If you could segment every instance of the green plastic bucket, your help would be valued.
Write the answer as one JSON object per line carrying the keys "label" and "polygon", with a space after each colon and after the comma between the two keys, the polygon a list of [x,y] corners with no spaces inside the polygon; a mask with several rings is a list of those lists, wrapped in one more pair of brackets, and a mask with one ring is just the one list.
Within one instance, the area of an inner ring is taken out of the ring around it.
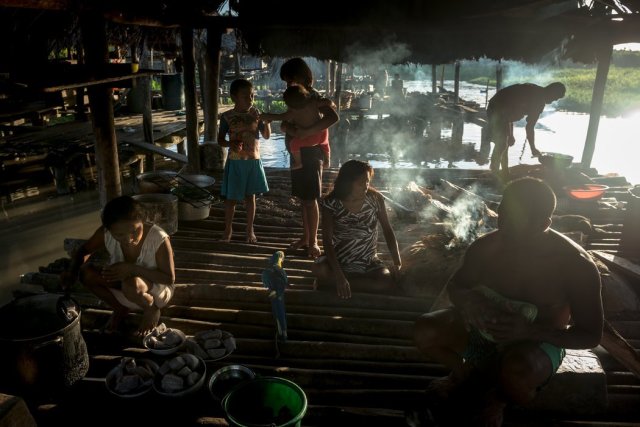
{"label": "green plastic bucket", "polygon": [[240,384],[230,391],[222,401],[222,406],[230,426],[239,427],[286,427],[300,426],[307,409],[307,399],[303,390],[296,384],[286,379],[275,377],[261,377]]}

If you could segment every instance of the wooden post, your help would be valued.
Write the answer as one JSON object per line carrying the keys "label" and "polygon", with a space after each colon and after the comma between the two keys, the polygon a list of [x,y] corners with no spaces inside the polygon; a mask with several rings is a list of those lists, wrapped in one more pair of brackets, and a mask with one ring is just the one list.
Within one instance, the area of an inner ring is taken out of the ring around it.
{"label": "wooden post", "polygon": [[443,89],[444,89],[444,80],[445,68],[445,64],[443,64],[441,68],[440,81],[440,88]]}
{"label": "wooden post", "polygon": [[211,151],[212,161],[213,165],[206,165],[207,168],[211,168],[220,172],[224,169],[225,161],[225,153],[222,147],[217,144],[218,130],[219,102],[220,70],[221,48],[221,37],[225,28],[214,26],[207,27],[207,37],[206,48],[204,56],[206,72],[206,78],[204,96],[206,101],[207,109],[205,112],[205,136],[203,140],[213,142],[207,145],[207,149]]}
{"label": "wooden post", "polygon": [[459,100],[459,94],[460,72],[460,62],[456,60],[455,64],[454,73],[454,104],[458,104]]}
{"label": "wooden post", "polygon": [[184,78],[186,121],[187,147],[188,157],[188,169],[193,173],[198,173],[200,169],[198,122],[195,76],[195,55],[193,39],[193,28],[185,26],[181,27],[181,35],[183,54]]}
{"label": "wooden post", "polygon": [[437,65],[432,63],[431,67],[431,71],[432,89],[432,94],[436,95],[437,91]]}
{"label": "wooden post", "polygon": [[236,78],[239,78],[241,75],[241,66],[240,61],[241,49],[240,51],[241,42],[239,30],[236,28],[234,31],[236,39],[235,54],[235,62],[234,60]]}
{"label": "wooden post", "polygon": [[338,113],[341,108],[341,95],[342,83],[343,67],[343,63],[336,62],[337,67],[335,75],[335,102]]}
{"label": "wooden post", "polygon": [[[112,100],[112,89],[104,85],[95,85],[88,88],[93,128],[96,140],[95,152],[96,156],[96,165],[101,206],[105,205],[108,201],[122,194],[118,155],[117,143],[114,125],[114,116]],[[82,14],[80,19],[87,66],[91,69],[97,70],[104,67],[108,64],[108,51],[104,18],[100,15],[92,13]]]}
{"label": "wooden post", "polygon": [[331,61],[331,93],[335,96],[337,84],[336,83],[337,74],[338,62],[336,61]]}
{"label": "wooden post", "polygon": [[463,144],[462,143],[464,127],[464,112],[459,112],[454,119],[452,123],[452,133],[451,140],[452,144],[457,145]]}
{"label": "wooden post", "polygon": [[331,71],[332,67],[331,64],[331,60],[327,60],[326,62],[326,66],[325,77],[326,83],[325,87],[326,91],[325,97],[330,97],[331,95]]}
{"label": "wooden post", "polygon": [[[86,112],[85,103],[85,87],[80,87],[76,89],[76,111],[75,120],[80,121],[87,121],[88,119]],[[81,42],[77,47],[77,64],[80,65],[85,63],[84,56],[84,50]]]}
{"label": "wooden post", "polygon": [[503,67],[501,62],[498,62],[497,66],[496,67],[496,91],[500,90],[502,88],[503,78]]}
{"label": "wooden post", "polygon": [[[152,112],[151,85],[151,76],[146,76],[137,80],[144,97],[143,104],[143,128],[144,140],[150,144],[154,143],[153,129]],[[149,52],[147,49],[146,37],[142,44],[142,49],[140,61],[142,68],[151,68]],[[144,167],[141,164],[140,172],[147,170],[155,170],[155,165],[153,153],[149,153],[145,155]]]}
{"label": "wooden post", "polygon": [[598,64],[596,77],[593,90],[588,129],[584,148],[581,163],[583,168],[589,168],[591,164],[594,153],[603,101],[604,93],[610,65],[613,47],[611,43],[601,45],[598,49],[597,54]]}

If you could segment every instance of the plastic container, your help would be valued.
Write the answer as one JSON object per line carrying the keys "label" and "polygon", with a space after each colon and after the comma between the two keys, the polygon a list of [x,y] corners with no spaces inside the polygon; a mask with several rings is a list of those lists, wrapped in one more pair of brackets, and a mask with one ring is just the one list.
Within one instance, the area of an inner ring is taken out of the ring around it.
{"label": "plastic container", "polygon": [[583,185],[572,186],[568,186],[564,187],[565,192],[572,198],[578,200],[596,200],[601,198],[609,187],[605,185],[593,184],[581,184]]}
{"label": "plastic container", "polygon": [[242,383],[229,392],[223,400],[222,405],[227,420],[232,427],[255,427],[272,426],[279,427],[300,426],[307,409],[307,399],[303,390],[296,384],[286,379],[275,377],[261,377]]}
{"label": "plastic container", "polygon": [[131,196],[142,205],[145,212],[145,220],[159,226],[163,229],[170,235],[174,234],[178,229],[178,198],[171,194],[150,193]]}

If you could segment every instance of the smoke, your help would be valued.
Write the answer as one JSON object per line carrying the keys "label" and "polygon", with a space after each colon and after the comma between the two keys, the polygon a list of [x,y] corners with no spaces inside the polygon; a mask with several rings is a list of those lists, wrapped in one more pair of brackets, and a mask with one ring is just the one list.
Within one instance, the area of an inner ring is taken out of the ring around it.
{"label": "smoke", "polygon": [[[456,198],[450,208],[450,211],[445,222],[446,228],[454,237],[451,244],[455,243],[468,245],[478,237],[494,228],[489,225],[489,212],[487,207],[483,200],[474,194],[463,193],[457,198]],[[475,184],[469,192],[476,193],[479,189]]]}
{"label": "smoke", "polygon": [[[450,185],[446,189],[444,184],[436,191],[431,191],[411,181],[405,188],[406,192],[412,195],[414,199],[411,204],[417,214],[417,219],[422,222],[443,224],[445,232],[452,238],[446,247],[450,248],[468,245],[481,235],[495,228],[497,214],[488,208],[483,198],[478,195],[482,190],[479,185],[474,184],[467,190],[444,181],[442,182]],[[405,200],[404,204],[410,204]],[[410,196],[404,195],[405,199]]]}
{"label": "smoke", "polygon": [[403,63],[409,57],[411,52],[406,44],[388,40],[382,46],[374,50],[359,43],[355,43],[345,48],[346,54],[346,62],[356,65],[372,69],[388,67],[391,64]]}

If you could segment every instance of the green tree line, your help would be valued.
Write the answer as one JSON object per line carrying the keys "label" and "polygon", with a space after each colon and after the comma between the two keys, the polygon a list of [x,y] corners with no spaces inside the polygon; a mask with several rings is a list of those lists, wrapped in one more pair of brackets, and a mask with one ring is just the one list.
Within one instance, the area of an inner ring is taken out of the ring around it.
{"label": "green tree line", "polygon": [[[557,103],[559,108],[571,111],[589,113],[597,64],[579,64],[571,62],[564,62],[558,65],[525,64],[515,61],[504,61],[502,65],[503,71],[503,86],[527,82],[544,85],[558,80],[567,86],[567,95]],[[640,109],[640,51],[614,51],[606,84],[603,107],[603,114],[609,116],[619,116]],[[480,60],[476,61],[461,61],[460,79],[467,82],[495,87],[497,62],[490,60]],[[404,66],[392,68],[392,72],[399,73],[406,79],[431,79],[431,66]],[[454,79],[454,64],[436,66],[437,79],[440,80],[444,68],[444,80]]]}

